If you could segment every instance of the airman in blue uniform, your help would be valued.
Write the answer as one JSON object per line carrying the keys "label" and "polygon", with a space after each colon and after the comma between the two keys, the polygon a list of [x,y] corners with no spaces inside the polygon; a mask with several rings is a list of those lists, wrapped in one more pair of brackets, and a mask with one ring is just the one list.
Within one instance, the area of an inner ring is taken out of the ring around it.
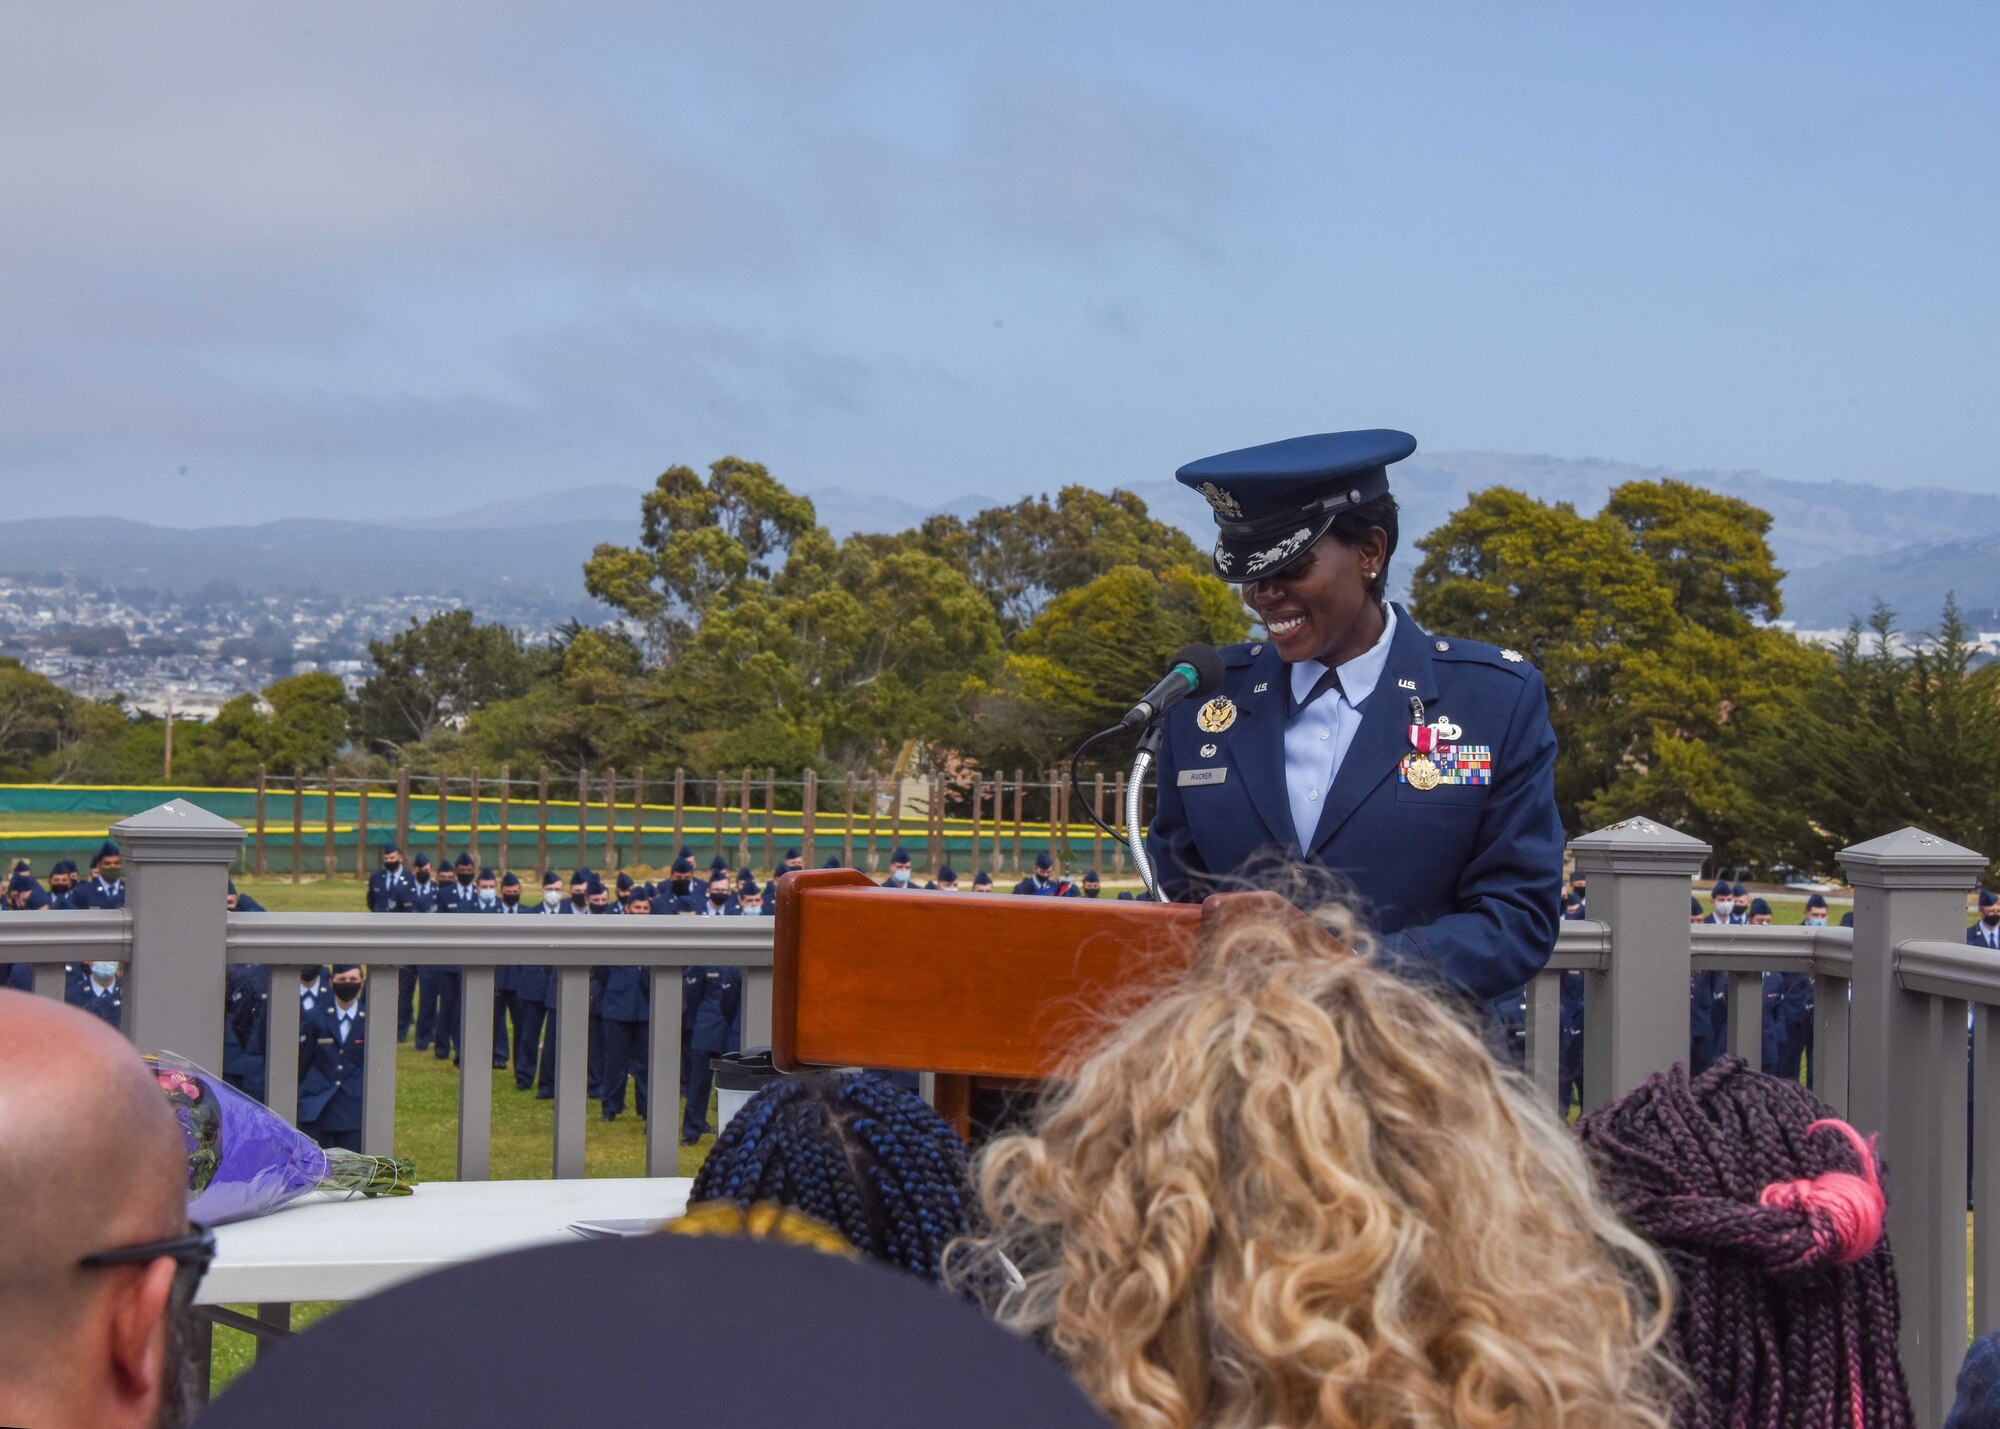
{"label": "airman in blue uniform", "polygon": [[[601,1120],[609,1124],[625,1110],[625,1087],[628,1076],[635,1082],[636,1111],[643,1121],[649,1111],[648,1038],[650,1019],[650,970],[637,965],[616,965],[592,969],[593,992],[602,1026]],[[635,887],[626,912],[636,915],[651,915],[651,900]]]}
{"label": "airman in blue uniform", "polygon": [[119,964],[110,960],[74,966],[66,982],[65,997],[66,1001],[97,1016],[114,1028],[122,1028],[122,983]]}
{"label": "airman in blue uniform", "polygon": [[[455,965],[435,965],[420,970],[420,1012],[426,1002],[435,1003],[432,1049],[436,1060],[452,1059],[456,1064],[462,1033],[462,972]],[[453,863],[454,881],[439,887],[437,911],[449,914],[474,914],[485,910],[477,883],[477,871],[469,853],[461,852]],[[429,992],[424,991],[426,975],[429,979]],[[492,893],[490,871],[487,892]]]}
{"label": "airman in blue uniform", "polygon": [[80,902],[72,894],[72,905],[94,908],[121,908],[125,906],[126,888],[122,876],[122,857],[115,842],[106,841],[92,860],[92,876],[84,888],[84,895]]}
{"label": "airman in blue uniform", "polygon": [[703,966],[685,969],[682,992],[683,1054],[681,1089],[685,1102],[681,1144],[692,1145],[708,1133],[707,1117],[713,1084],[711,1057],[740,1049],[741,969],[730,967]]}
{"label": "airman in blue uniform", "polygon": [[[1695,972],[1691,978],[1689,1070],[1697,1073],[1705,1069],[1721,1056],[1727,1048],[1727,975],[1720,972]],[[1718,879],[1711,893],[1712,911],[1701,921],[1706,926],[1742,925],[1747,923],[1747,907],[1739,912],[1736,887],[1726,879]]]}
{"label": "airman in blue uniform", "polygon": [[1207,458],[1182,467],[1176,478],[1209,500],[1220,533],[1212,557],[1217,576],[1239,586],[1267,636],[1223,650],[1224,682],[1207,701],[1187,700],[1168,711],[1159,763],[1159,804],[1147,841],[1164,897],[1193,899],[1232,879],[1286,878],[1301,863],[1336,874],[1354,890],[1389,962],[1434,974],[1484,1002],[1515,993],[1546,963],[1555,943],[1564,840],[1554,796],[1555,739],[1541,676],[1520,652],[1427,630],[1385,595],[1398,522],[1386,468],[1416,449],[1408,434],[1380,430],[1302,437]]}
{"label": "airman in blue uniform", "polygon": [[366,1023],[367,1016],[361,996],[364,978],[357,965],[334,965],[330,980],[331,996],[319,999],[310,1011],[302,1013],[299,1050],[298,1129],[323,1146],[360,1151],[363,1119]]}
{"label": "airman in blue uniform", "polygon": [[1020,880],[1011,891],[1014,895],[1035,896],[1060,896],[1061,887],[1053,875],[1053,860],[1050,854],[1045,850],[1037,853],[1034,862],[1034,874]]}
{"label": "airman in blue uniform", "polygon": [[[521,1007],[519,995],[522,975],[526,970],[517,966],[502,966],[496,970],[493,1015],[492,1065],[494,1070],[504,1070],[509,1066],[515,1039],[521,1025]],[[521,911],[521,880],[511,871],[504,871],[498,882],[497,899],[491,907],[482,902],[481,910],[504,915],[519,915]],[[482,898],[492,871],[486,870],[481,879]]]}
{"label": "airman in blue uniform", "polygon": [[898,846],[892,851],[888,877],[881,881],[880,887],[902,891],[910,891],[916,888],[911,879],[911,857],[905,848]]}
{"label": "airman in blue uniform", "polygon": [[52,866],[48,880],[48,891],[50,898],[50,906],[55,909],[67,909],[85,907],[87,903],[79,901],[79,883],[77,867],[72,860],[62,859]]}

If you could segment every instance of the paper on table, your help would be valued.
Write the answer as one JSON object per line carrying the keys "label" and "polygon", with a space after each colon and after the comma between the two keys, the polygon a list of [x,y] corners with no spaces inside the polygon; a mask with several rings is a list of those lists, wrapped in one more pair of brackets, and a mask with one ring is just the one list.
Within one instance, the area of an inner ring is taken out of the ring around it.
{"label": "paper on table", "polygon": [[574,1222],[567,1229],[585,1238],[592,1239],[641,1236],[655,1233],[665,1224],[667,1218],[643,1219],[610,1219]]}

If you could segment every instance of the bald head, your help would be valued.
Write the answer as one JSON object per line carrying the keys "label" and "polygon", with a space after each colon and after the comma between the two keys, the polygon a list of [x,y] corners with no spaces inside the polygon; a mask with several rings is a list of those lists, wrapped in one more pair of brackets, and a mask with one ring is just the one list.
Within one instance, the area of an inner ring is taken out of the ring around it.
{"label": "bald head", "polygon": [[89,1323],[105,1297],[119,1293],[122,1271],[82,1270],[76,1262],[92,1252],[172,1238],[186,1230],[186,1156],[176,1117],[136,1050],[100,1019],[51,999],[0,989],[0,1203],[7,1211],[0,1219],[0,1385],[35,1384],[50,1390],[52,1379],[89,1371]]}

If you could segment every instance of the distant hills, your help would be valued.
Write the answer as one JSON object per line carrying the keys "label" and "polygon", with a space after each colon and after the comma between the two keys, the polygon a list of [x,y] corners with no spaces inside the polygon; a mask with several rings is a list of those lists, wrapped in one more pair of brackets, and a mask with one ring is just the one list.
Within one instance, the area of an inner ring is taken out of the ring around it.
{"label": "distant hills", "polygon": [[[190,594],[220,579],[251,593],[421,594],[457,598],[477,608],[551,617],[601,615],[581,587],[580,567],[597,543],[633,540],[642,488],[597,484],[396,523],[301,518],[258,525],[175,529],[112,517],[20,518],[8,523],[0,575],[67,574],[96,582]],[[1955,591],[1971,623],[2000,630],[2000,498],[1949,490],[1779,480],[1754,471],[1684,472],[1612,461],[1479,452],[1422,453],[1396,468],[1407,550],[1476,490],[1502,484],[1591,512],[1624,480],[1673,476],[1738,496],[1772,513],[1774,551],[1786,571],[1786,617],[1809,629],[1839,626],[1884,599],[1914,628],[1934,619],[1947,591]],[[931,507],[893,495],[829,488],[810,491],[821,520],[834,534],[907,529],[937,511],[966,515],[1012,497],[965,496]],[[1206,542],[1211,529],[1206,506],[1169,479],[1132,485],[1156,513]]]}

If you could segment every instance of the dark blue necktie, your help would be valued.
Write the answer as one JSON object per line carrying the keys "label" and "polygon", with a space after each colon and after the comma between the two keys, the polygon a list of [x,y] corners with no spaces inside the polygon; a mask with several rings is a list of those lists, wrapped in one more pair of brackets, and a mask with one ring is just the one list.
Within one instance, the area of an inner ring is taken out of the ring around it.
{"label": "dark blue necktie", "polygon": [[[1337,669],[1328,666],[1302,700],[1296,700],[1288,714],[1288,718],[1293,718],[1313,703],[1322,695],[1330,690],[1345,695],[1339,679]],[[1288,695],[1292,687],[1288,678],[1287,685]]]}

